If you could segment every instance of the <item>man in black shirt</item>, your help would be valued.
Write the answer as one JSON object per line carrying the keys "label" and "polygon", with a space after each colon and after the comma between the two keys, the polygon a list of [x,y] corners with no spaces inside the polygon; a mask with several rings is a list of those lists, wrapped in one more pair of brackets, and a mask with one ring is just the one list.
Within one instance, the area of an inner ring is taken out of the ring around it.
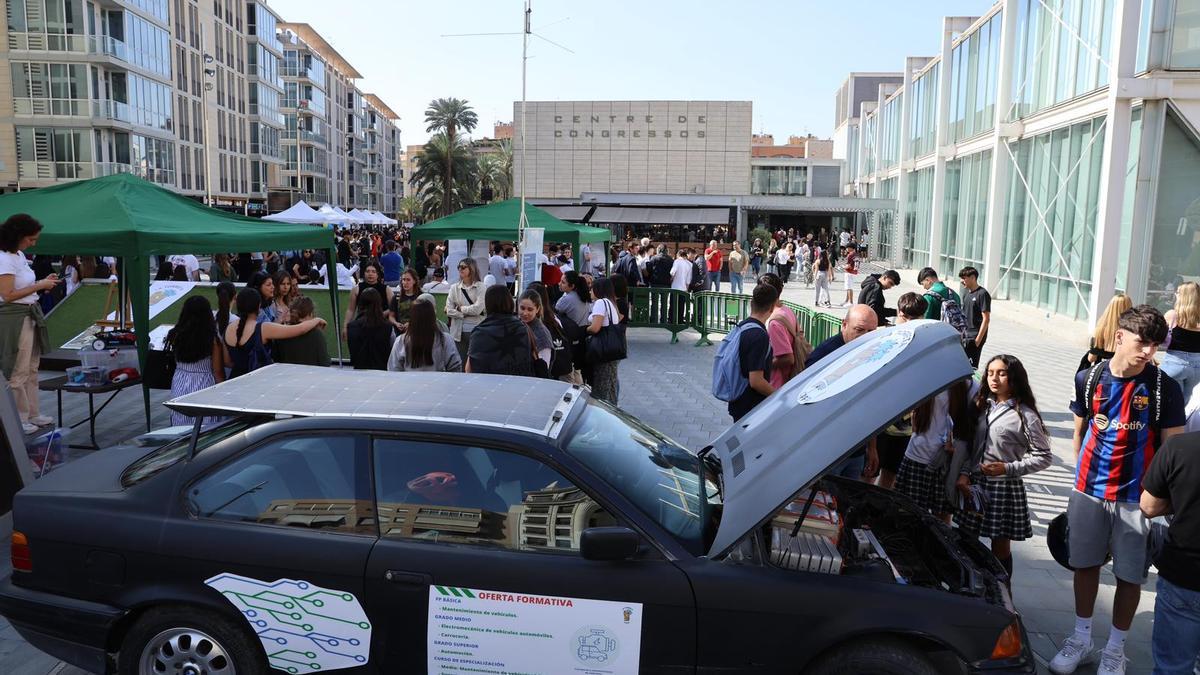
{"label": "man in black shirt", "polygon": [[1200,651],[1200,433],[1184,433],[1169,438],[1156,453],[1143,480],[1140,506],[1144,515],[1151,518],[1170,513],[1174,514],[1163,545],[1155,560],[1158,576],[1152,645],[1156,673],[1191,673]]}
{"label": "man in black shirt", "polygon": [[842,322],[842,328],[839,332],[822,342],[815,348],[806,361],[806,367],[810,367],[818,361],[857,338],[878,328],[878,319],[875,312],[870,306],[863,304],[857,304],[851,306]]}
{"label": "man in black shirt", "polygon": [[742,394],[728,403],[728,411],[735,422],[747,414],[759,403],[774,392],[770,379],[773,355],[765,323],[770,318],[778,298],[778,292],[772,285],[759,283],[752,292],[750,317],[740,323],[739,327],[752,323],[757,325],[740,332],[738,351],[741,375],[747,378],[749,385]]}
{"label": "man in black shirt", "polygon": [[986,341],[988,330],[990,326],[991,298],[987,290],[978,284],[978,270],[970,265],[960,270],[959,275],[963,288],[960,294],[962,302],[962,311],[967,322],[967,331],[963,341],[965,351],[973,367],[978,368],[982,348]]}

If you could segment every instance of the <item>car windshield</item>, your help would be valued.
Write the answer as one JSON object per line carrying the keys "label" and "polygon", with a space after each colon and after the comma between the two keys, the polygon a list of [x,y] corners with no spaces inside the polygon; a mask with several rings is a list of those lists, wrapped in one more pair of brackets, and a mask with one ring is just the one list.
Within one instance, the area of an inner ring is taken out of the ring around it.
{"label": "car windshield", "polygon": [[[122,485],[127,488],[137,484],[159,473],[185,458],[188,453],[191,437],[190,433],[157,449],[130,465],[122,475]],[[232,420],[218,426],[203,429],[199,435],[197,443],[197,452],[261,422],[261,418],[251,417],[244,417]]]}
{"label": "car windshield", "polygon": [[[565,446],[565,450],[585,464],[612,487],[623,494],[641,510],[674,535],[690,550],[698,555],[706,550],[707,527],[713,519],[713,511],[720,503],[716,475],[697,456],[662,434],[606,403],[591,399]],[[700,480],[705,484],[702,499]]]}

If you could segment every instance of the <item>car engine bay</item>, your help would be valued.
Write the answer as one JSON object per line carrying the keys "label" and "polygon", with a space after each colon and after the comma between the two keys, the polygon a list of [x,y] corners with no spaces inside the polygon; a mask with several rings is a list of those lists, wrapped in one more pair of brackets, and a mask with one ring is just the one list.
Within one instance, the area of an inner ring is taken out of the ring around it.
{"label": "car engine bay", "polygon": [[1000,603],[1002,593],[997,579],[1004,571],[985,547],[916,507],[898,494],[853,480],[827,477],[797,495],[760,528],[756,546],[764,563],[792,571],[863,577],[874,581],[939,589],[956,594],[978,596]]}

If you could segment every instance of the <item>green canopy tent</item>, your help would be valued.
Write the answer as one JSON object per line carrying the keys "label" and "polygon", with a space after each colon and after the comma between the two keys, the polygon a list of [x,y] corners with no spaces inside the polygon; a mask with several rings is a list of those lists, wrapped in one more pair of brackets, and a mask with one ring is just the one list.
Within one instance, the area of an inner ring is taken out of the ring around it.
{"label": "green canopy tent", "polygon": [[[520,214],[520,200],[516,198],[460,211],[448,216],[416,226],[411,232],[411,239],[430,241],[456,239],[514,241],[518,240],[518,225]],[[559,219],[547,212],[526,202],[527,227],[544,229],[545,242],[568,243],[577,251],[583,242],[608,242],[612,236],[607,229],[574,224]]]}
{"label": "green canopy tent", "polygon": [[[129,289],[140,364],[144,370],[149,344],[149,262],[152,255],[185,253],[206,254],[261,250],[328,249],[330,261],[336,260],[332,231],[326,228],[270,222],[213,209],[130,174],[119,174],[0,196],[0,221],[18,213],[29,213],[44,226],[34,253],[61,255],[115,255],[123,258],[122,281]],[[333,300],[335,328],[340,331],[337,303],[336,275],[329,274],[329,289]],[[149,389],[142,387],[148,427],[150,414]]]}

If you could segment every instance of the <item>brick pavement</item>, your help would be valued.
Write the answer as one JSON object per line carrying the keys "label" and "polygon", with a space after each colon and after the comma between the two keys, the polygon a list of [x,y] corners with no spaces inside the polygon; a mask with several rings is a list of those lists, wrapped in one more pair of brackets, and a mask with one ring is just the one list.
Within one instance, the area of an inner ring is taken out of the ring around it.
{"label": "brick pavement", "polygon": [[[1073,627],[1071,575],[1054,563],[1044,544],[1045,523],[1064,509],[1071,486],[1073,461],[1070,456],[1070,415],[1067,408],[1071,395],[1071,377],[1082,349],[1078,347],[1079,336],[1051,336],[1005,318],[1004,303],[998,303],[992,334],[983,356],[1004,352],[1016,354],[1027,366],[1052,438],[1055,457],[1053,467],[1026,479],[1036,538],[1014,545],[1016,572],[1014,582],[1015,603],[1022,611],[1035,651],[1046,660],[1055,653],[1055,642]],[[651,329],[634,329],[629,332],[631,358],[620,364],[620,406],[694,450],[705,446],[729,424],[724,405],[710,396],[711,363],[716,346],[696,347],[697,334],[685,331],[677,345],[670,345],[668,332]],[[83,671],[58,664],[19,639],[15,632],[0,617],[0,672],[24,675],[76,675]],[[104,413],[97,431],[101,444],[112,443],[141,430],[143,423],[140,397],[128,391]],[[1146,591],[1126,648],[1131,660],[1129,674],[1138,675],[1151,672],[1149,645],[1154,593]],[[1113,582],[1110,570],[1104,570],[1095,631],[1097,642],[1107,639]],[[785,292],[785,298],[811,305],[812,291],[792,282]],[[168,413],[160,404],[166,393],[154,392],[154,427],[166,426]],[[68,420],[75,419],[82,397],[75,401],[66,401]],[[893,306],[897,297],[911,286],[889,290],[888,303]],[[53,411],[53,397],[43,393],[43,410]],[[1094,668],[1084,667],[1079,672],[1092,674]],[[1154,576],[1145,588],[1153,589]]]}

